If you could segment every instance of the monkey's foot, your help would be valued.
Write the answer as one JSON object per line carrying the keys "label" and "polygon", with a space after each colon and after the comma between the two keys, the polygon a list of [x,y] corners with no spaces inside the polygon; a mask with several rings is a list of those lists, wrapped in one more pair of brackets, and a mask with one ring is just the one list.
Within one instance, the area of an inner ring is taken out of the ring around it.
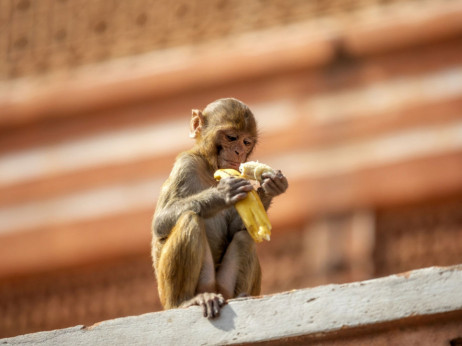
{"label": "monkey's foot", "polygon": [[193,298],[183,303],[182,303],[180,307],[185,308],[197,305],[203,307],[203,313],[204,317],[210,318],[214,318],[219,316],[221,307],[225,305],[226,302],[222,295],[217,293],[200,293]]}

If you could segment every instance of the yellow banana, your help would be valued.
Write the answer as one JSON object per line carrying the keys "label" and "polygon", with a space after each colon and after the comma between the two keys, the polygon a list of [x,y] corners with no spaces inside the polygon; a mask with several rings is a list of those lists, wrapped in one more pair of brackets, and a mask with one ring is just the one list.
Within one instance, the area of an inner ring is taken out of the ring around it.
{"label": "yellow banana", "polygon": [[[246,198],[236,203],[235,207],[250,235],[251,235],[255,242],[260,242],[264,239],[268,241],[270,240],[271,231],[272,227],[266,212],[258,194],[254,189],[248,193]],[[218,181],[222,178],[232,176],[242,178],[246,178],[239,171],[232,169],[220,169],[215,172],[214,177]]]}

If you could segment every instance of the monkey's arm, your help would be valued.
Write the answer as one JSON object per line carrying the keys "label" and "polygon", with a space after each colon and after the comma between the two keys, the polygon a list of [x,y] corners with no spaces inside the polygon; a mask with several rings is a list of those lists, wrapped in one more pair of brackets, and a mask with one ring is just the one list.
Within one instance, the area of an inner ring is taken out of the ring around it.
{"label": "monkey's arm", "polygon": [[[183,184],[168,185],[164,186],[153,220],[153,229],[156,235],[161,238],[167,237],[181,215],[188,211],[192,211],[198,215],[205,219],[213,216],[222,210],[227,208],[246,197],[248,191],[252,189],[251,183],[244,179],[240,179],[233,178],[229,179],[224,179],[215,187],[211,187],[185,197],[181,196],[186,194],[179,186]],[[189,186],[198,186],[190,182]]]}
{"label": "monkey's arm", "polygon": [[[209,188],[193,195],[181,198],[182,197],[171,197],[161,196],[158,202],[153,221],[153,229],[156,235],[161,238],[167,237],[181,215],[188,211],[192,211],[203,218],[207,218],[214,215],[219,211],[225,208],[224,199],[216,192],[216,188]],[[172,187],[168,187],[166,191],[171,193]],[[162,203],[165,199],[166,203]]]}

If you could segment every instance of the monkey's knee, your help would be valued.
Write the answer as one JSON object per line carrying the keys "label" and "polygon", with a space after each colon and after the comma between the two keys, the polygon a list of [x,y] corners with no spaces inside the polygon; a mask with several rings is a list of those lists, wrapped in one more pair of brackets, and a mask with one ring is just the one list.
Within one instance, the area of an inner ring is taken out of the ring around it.
{"label": "monkey's knee", "polygon": [[250,235],[246,230],[241,230],[234,234],[233,239],[232,241],[238,244],[239,248],[244,248],[250,251],[252,251],[256,250],[256,247],[255,242]]}
{"label": "monkey's knee", "polygon": [[164,244],[161,251],[161,256],[162,258],[164,253],[176,254],[178,251],[182,255],[191,252],[197,253],[197,249],[201,249],[205,236],[206,238],[204,220],[195,213],[191,211],[187,211],[181,215]]}
{"label": "monkey's knee", "polygon": [[205,232],[205,227],[202,219],[196,214],[193,212],[189,211],[182,214],[173,228],[169,236],[161,247],[160,250],[160,257],[158,266],[162,270],[166,268],[165,262],[168,262],[169,266],[175,265],[182,258],[188,260],[187,264],[192,262],[188,262],[195,258],[202,250],[204,242]]}
{"label": "monkey's knee", "polygon": [[179,231],[177,236],[182,238],[189,242],[193,239],[201,239],[205,234],[205,229],[204,220],[200,216],[195,213],[191,211],[187,211],[182,214],[178,220],[174,228]]}
{"label": "monkey's knee", "polygon": [[194,242],[201,238],[196,236],[202,232],[203,222],[194,212],[188,211],[180,216],[175,225],[171,230],[169,236],[165,239],[154,239],[152,245],[152,255],[156,271],[158,270],[159,262],[167,256],[176,256],[176,253],[185,251],[184,248],[189,246],[194,247],[195,246]]}

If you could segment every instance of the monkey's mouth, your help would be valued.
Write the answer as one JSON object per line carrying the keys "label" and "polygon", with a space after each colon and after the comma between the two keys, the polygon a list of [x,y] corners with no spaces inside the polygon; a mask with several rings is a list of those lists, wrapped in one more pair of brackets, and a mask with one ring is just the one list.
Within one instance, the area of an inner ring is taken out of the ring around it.
{"label": "monkey's mouth", "polygon": [[230,169],[231,168],[237,170],[239,170],[240,164],[242,163],[238,162],[230,161],[226,161],[226,162]]}

